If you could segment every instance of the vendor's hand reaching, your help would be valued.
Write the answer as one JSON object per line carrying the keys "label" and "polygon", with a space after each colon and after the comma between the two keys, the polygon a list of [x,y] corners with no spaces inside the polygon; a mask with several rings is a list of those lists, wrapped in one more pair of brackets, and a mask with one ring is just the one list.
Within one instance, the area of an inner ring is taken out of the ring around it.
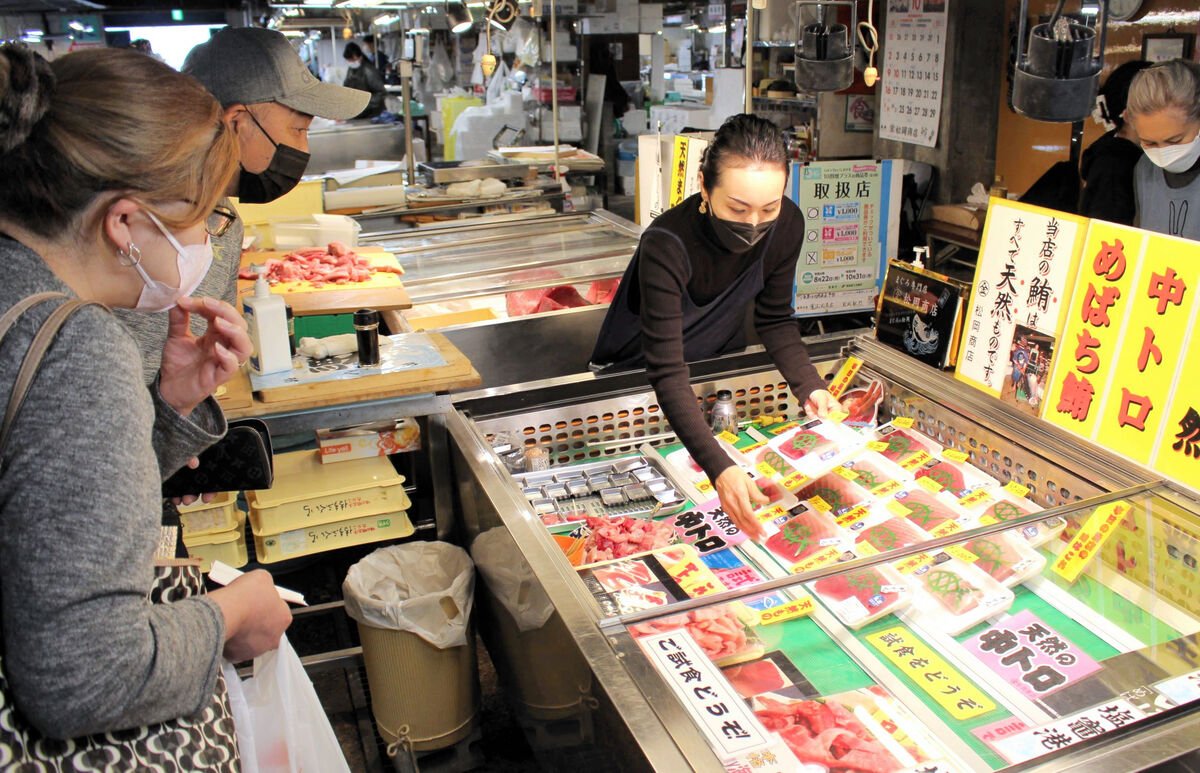
{"label": "vendor's hand reaching", "polygon": [[736,465],[732,465],[719,474],[715,482],[715,488],[724,511],[749,539],[757,541],[764,536],[764,531],[761,523],[753,512],[755,505],[765,505],[770,501],[759,489],[752,479]]}
{"label": "vendor's hand reaching", "polygon": [[822,389],[813,391],[808,397],[805,403],[805,412],[810,416],[814,415],[823,418],[828,417],[829,414],[838,411],[843,410],[841,403],[827,390]]}
{"label": "vendor's hand reaching", "polygon": [[[185,417],[201,402],[232,377],[252,352],[252,345],[246,331],[246,323],[230,305],[217,299],[184,297],[169,312],[169,327],[160,369],[159,391],[164,400]],[[190,332],[189,319],[193,313],[204,317],[209,322],[204,335],[197,337]]]}

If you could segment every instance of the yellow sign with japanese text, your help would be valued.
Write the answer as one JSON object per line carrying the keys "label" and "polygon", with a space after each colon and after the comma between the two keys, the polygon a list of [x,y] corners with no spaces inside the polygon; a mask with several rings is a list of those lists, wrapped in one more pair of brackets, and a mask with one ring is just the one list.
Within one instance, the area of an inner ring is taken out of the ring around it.
{"label": "yellow sign with japanese text", "polygon": [[1070,304],[1066,308],[1066,325],[1057,341],[1053,372],[1045,386],[1041,418],[1088,439],[1094,437],[1106,388],[1116,368],[1118,347],[1132,301],[1133,282],[1146,240],[1146,231],[1094,220],[1089,231]]}
{"label": "yellow sign with japanese text", "polygon": [[884,658],[925,692],[955,720],[968,720],[982,716],[996,709],[996,704],[973,683],[906,627],[898,626],[867,635],[867,641],[882,654]]}
{"label": "yellow sign with japanese text", "polygon": [[[1129,319],[1126,323],[1111,383],[1105,391],[1096,442],[1140,463],[1148,464],[1153,454],[1159,432],[1170,420],[1165,412],[1183,355],[1187,352],[1200,269],[1200,243],[1159,235],[1151,236],[1134,281]],[[1194,382],[1190,391],[1195,394]]]}
{"label": "yellow sign with japanese text", "polygon": [[[1173,397],[1164,409],[1166,416],[1166,425],[1158,442],[1157,452],[1152,465],[1157,472],[1165,477],[1195,488],[1200,488],[1200,395],[1195,385],[1200,384],[1200,345],[1191,356],[1183,360],[1183,365]],[[1194,321],[1187,326],[1190,331],[1196,325]]]}

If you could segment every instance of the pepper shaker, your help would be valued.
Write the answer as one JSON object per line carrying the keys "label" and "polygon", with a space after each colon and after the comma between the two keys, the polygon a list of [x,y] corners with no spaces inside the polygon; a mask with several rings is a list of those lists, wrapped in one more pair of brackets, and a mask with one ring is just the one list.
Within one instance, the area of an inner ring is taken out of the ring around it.
{"label": "pepper shaker", "polygon": [[379,313],[372,309],[360,309],[354,313],[353,322],[357,337],[358,359],[360,366],[371,366],[379,364],[379,353],[378,330],[380,320]]}

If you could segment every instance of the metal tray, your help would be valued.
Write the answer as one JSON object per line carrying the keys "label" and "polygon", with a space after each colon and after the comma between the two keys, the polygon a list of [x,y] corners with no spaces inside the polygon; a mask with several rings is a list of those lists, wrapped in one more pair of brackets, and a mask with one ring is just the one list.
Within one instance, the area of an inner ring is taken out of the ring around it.
{"label": "metal tray", "polygon": [[424,178],[427,185],[432,186],[448,183],[490,178],[510,179],[527,177],[529,173],[530,165],[517,163],[494,163],[471,166],[463,166],[461,161],[434,161],[430,162],[421,162],[416,165],[417,170]]}
{"label": "metal tray", "polygon": [[657,460],[638,454],[625,458],[551,468],[547,470],[515,474],[514,478],[538,514],[549,527],[572,524],[591,516],[668,516],[683,510],[688,500],[675,487]]}

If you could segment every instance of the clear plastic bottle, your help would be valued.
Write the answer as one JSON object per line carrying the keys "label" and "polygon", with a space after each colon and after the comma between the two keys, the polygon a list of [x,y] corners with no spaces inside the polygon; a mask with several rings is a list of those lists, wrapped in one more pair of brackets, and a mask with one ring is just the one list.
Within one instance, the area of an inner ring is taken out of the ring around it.
{"label": "clear plastic bottle", "polygon": [[727,390],[718,390],[716,401],[711,410],[710,425],[714,434],[719,434],[726,431],[736,435],[738,431],[737,422],[737,412],[731,391]]}

